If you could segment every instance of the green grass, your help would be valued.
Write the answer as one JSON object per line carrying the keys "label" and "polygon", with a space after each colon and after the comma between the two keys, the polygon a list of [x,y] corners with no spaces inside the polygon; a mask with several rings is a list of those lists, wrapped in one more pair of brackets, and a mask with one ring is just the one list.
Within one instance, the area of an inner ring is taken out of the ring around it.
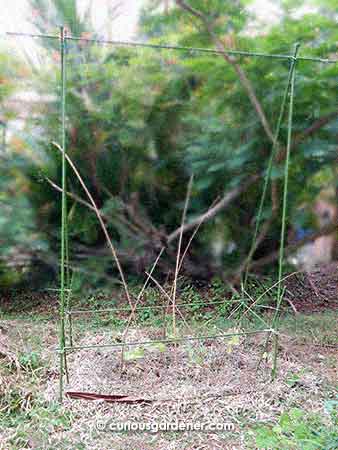
{"label": "green grass", "polygon": [[308,412],[300,408],[293,408],[282,413],[276,424],[257,424],[247,435],[248,444],[260,448],[264,448],[290,450],[332,450],[338,447],[337,409],[338,405],[338,396],[336,400],[329,400],[325,402],[325,415]]}
{"label": "green grass", "polygon": [[[17,362],[10,362],[5,359],[0,359],[0,377],[2,381],[0,389],[0,429],[6,432],[6,448],[11,450],[31,448],[54,448],[45,445],[49,440],[49,436],[60,431],[70,429],[72,421],[71,412],[62,407],[59,403],[46,401],[43,396],[44,385],[48,372],[48,362],[42,358],[42,346],[37,339],[32,340],[35,344],[34,350],[27,352],[22,351],[17,354]],[[20,371],[16,370],[19,364]]]}
{"label": "green grass", "polygon": [[38,397],[33,397],[28,405],[27,396],[21,389],[12,389],[10,397],[5,395],[1,403],[6,403],[6,409],[0,413],[0,428],[10,430],[12,436],[7,441],[7,445],[11,445],[11,449],[38,448],[46,448],[45,444],[48,440],[49,435],[65,430],[70,429],[72,422],[71,413],[59,405],[61,404],[43,401]]}
{"label": "green grass", "polygon": [[281,325],[283,332],[296,337],[299,343],[306,343],[322,345],[338,345],[338,333],[334,331],[337,330],[338,315],[338,311],[325,311],[325,312],[313,314],[285,315],[281,320]]}

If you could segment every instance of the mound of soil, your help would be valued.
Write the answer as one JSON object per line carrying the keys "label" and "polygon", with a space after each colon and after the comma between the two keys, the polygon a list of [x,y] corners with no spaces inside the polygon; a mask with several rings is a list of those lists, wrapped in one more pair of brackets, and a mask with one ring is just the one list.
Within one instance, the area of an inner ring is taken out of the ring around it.
{"label": "mound of soil", "polygon": [[287,279],[285,283],[286,289],[286,297],[294,306],[298,312],[313,312],[325,309],[338,309],[338,262],[334,262],[320,267],[317,269],[309,273],[301,273]]}

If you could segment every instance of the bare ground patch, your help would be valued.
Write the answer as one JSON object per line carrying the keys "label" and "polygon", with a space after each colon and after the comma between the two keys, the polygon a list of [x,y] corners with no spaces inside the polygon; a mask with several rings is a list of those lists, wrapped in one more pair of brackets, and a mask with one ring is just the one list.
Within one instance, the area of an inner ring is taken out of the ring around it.
{"label": "bare ground patch", "polygon": [[303,273],[288,279],[285,281],[287,291],[286,293],[287,297],[291,300],[298,312],[317,312],[327,309],[338,310],[338,262],[336,261],[329,264],[322,266],[315,270],[309,273]]}

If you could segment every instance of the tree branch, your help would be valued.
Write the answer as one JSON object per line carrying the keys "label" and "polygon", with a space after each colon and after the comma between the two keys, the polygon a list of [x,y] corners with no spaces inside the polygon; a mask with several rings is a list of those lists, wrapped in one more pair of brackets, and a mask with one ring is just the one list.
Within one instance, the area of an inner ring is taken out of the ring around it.
{"label": "tree branch", "polygon": [[317,119],[311,126],[306,129],[298,136],[294,139],[294,145],[296,145],[319,130],[336,118],[338,118],[338,111],[335,111],[327,115]]}
{"label": "tree branch", "polygon": [[[203,25],[213,40],[217,48],[221,53],[226,62],[233,66],[242,84],[245,89],[252,104],[259,117],[264,130],[270,141],[274,143],[274,136],[263,109],[257,97],[253,87],[250,81],[247,77],[244,71],[238,64],[235,58],[226,53],[226,49],[222,42],[214,31],[208,18],[200,11],[193,7],[184,0],[176,0],[176,4],[182,9],[202,22]],[[215,216],[219,211],[226,208],[231,201],[244,192],[260,177],[258,176],[242,186],[240,192],[236,190],[230,192],[213,208],[205,214],[205,220],[208,220]],[[309,136],[313,134],[332,120],[338,116],[338,110],[328,115],[315,121],[310,127],[293,140],[293,148]],[[183,227],[183,232],[189,231],[192,228],[202,219],[203,215]],[[169,243],[178,237],[180,232],[180,228],[169,235],[168,240]],[[285,154],[285,149],[280,149],[277,155],[277,162],[281,162],[284,158]],[[272,198],[275,208],[276,206],[276,200],[274,203],[274,198],[276,194],[276,189],[273,189]],[[266,229],[262,231],[262,235],[260,237],[264,238],[269,226],[268,224]],[[252,264],[257,267],[258,260]],[[272,261],[279,257],[274,255]],[[291,251],[299,247],[292,247]],[[299,246],[304,245],[301,242]]]}
{"label": "tree branch", "polygon": [[180,234],[181,232],[184,233],[190,230],[201,223],[201,222],[205,222],[211,219],[222,210],[223,210],[234,200],[240,195],[244,192],[254,183],[262,176],[257,174],[252,176],[245,182],[239,186],[228,192],[224,196],[216,205],[211,208],[206,212],[199,216],[189,223],[188,223],[183,226],[181,226],[173,232],[168,236],[168,243],[170,243],[176,239]]}
{"label": "tree branch", "polygon": [[242,85],[245,89],[252,104],[260,120],[264,130],[267,136],[272,143],[274,143],[274,135],[261,104],[250,81],[241,66],[237,63],[235,58],[227,54],[226,49],[222,42],[214,31],[207,17],[198,10],[192,7],[184,0],[176,0],[176,4],[184,10],[201,20],[204,26],[213,40],[217,48],[221,53],[226,62],[227,62],[233,66],[240,80]]}
{"label": "tree branch", "polygon": [[[292,253],[304,245],[308,243],[313,241],[318,238],[332,233],[338,229],[338,223],[335,222],[327,225],[320,230],[302,239],[296,243],[291,244],[286,247],[284,251],[284,255],[286,256]],[[279,255],[279,249],[262,258],[251,263],[251,268],[259,268],[274,262],[278,259]]]}
{"label": "tree branch", "polygon": [[[291,149],[294,149],[298,145],[304,141],[305,139],[314,134],[322,128],[333,120],[338,117],[338,110],[331,113],[318,119],[309,127],[295,137],[292,144]],[[278,163],[282,162],[285,157],[286,149],[284,148],[280,150],[277,156],[276,161]]]}

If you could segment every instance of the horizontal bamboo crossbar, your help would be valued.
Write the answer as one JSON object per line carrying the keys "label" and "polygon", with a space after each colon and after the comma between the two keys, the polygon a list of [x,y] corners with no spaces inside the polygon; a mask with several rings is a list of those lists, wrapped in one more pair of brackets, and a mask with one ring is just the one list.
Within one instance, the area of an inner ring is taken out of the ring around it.
{"label": "horizontal bamboo crossbar", "polygon": [[[110,40],[85,38],[78,36],[65,36],[64,39],[68,41],[78,41],[91,43],[101,45],[106,45],[132,47],[150,48],[158,50],[167,50],[210,54],[216,56],[221,56],[225,54],[234,56],[253,57],[260,57],[287,60],[292,60],[296,57],[292,55],[284,54],[272,54],[260,52],[253,52],[237,50],[226,50],[222,51],[217,49],[210,48],[190,47],[167,44],[155,44],[131,41]],[[23,37],[52,39],[59,40],[60,36],[56,35],[40,34],[13,32],[5,32],[5,35]],[[338,61],[337,59],[329,59],[305,56],[297,56],[297,61],[310,61],[319,63],[336,64]]]}
{"label": "horizontal bamboo crossbar", "polygon": [[[258,330],[243,332],[238,332],[222,334],[205,336],[190,336],[180,337],[169,339],[156,339],[148,341],[119,342],[109,344],[105,344],[76,346],[65,346],[63,350],[66,352],[71,351],[75,351],[85,349],[112,348],[117,347],[140,346],[150,345],[162,343],[174,343],[188,341],[200,341],[218,339],[231,337],[236,336],[241,336],[258,334],[265,333],[275,333],[275,330],[271,329],[262,329]],[[57,351],[62,353],[62,349],[58,348]]]}

